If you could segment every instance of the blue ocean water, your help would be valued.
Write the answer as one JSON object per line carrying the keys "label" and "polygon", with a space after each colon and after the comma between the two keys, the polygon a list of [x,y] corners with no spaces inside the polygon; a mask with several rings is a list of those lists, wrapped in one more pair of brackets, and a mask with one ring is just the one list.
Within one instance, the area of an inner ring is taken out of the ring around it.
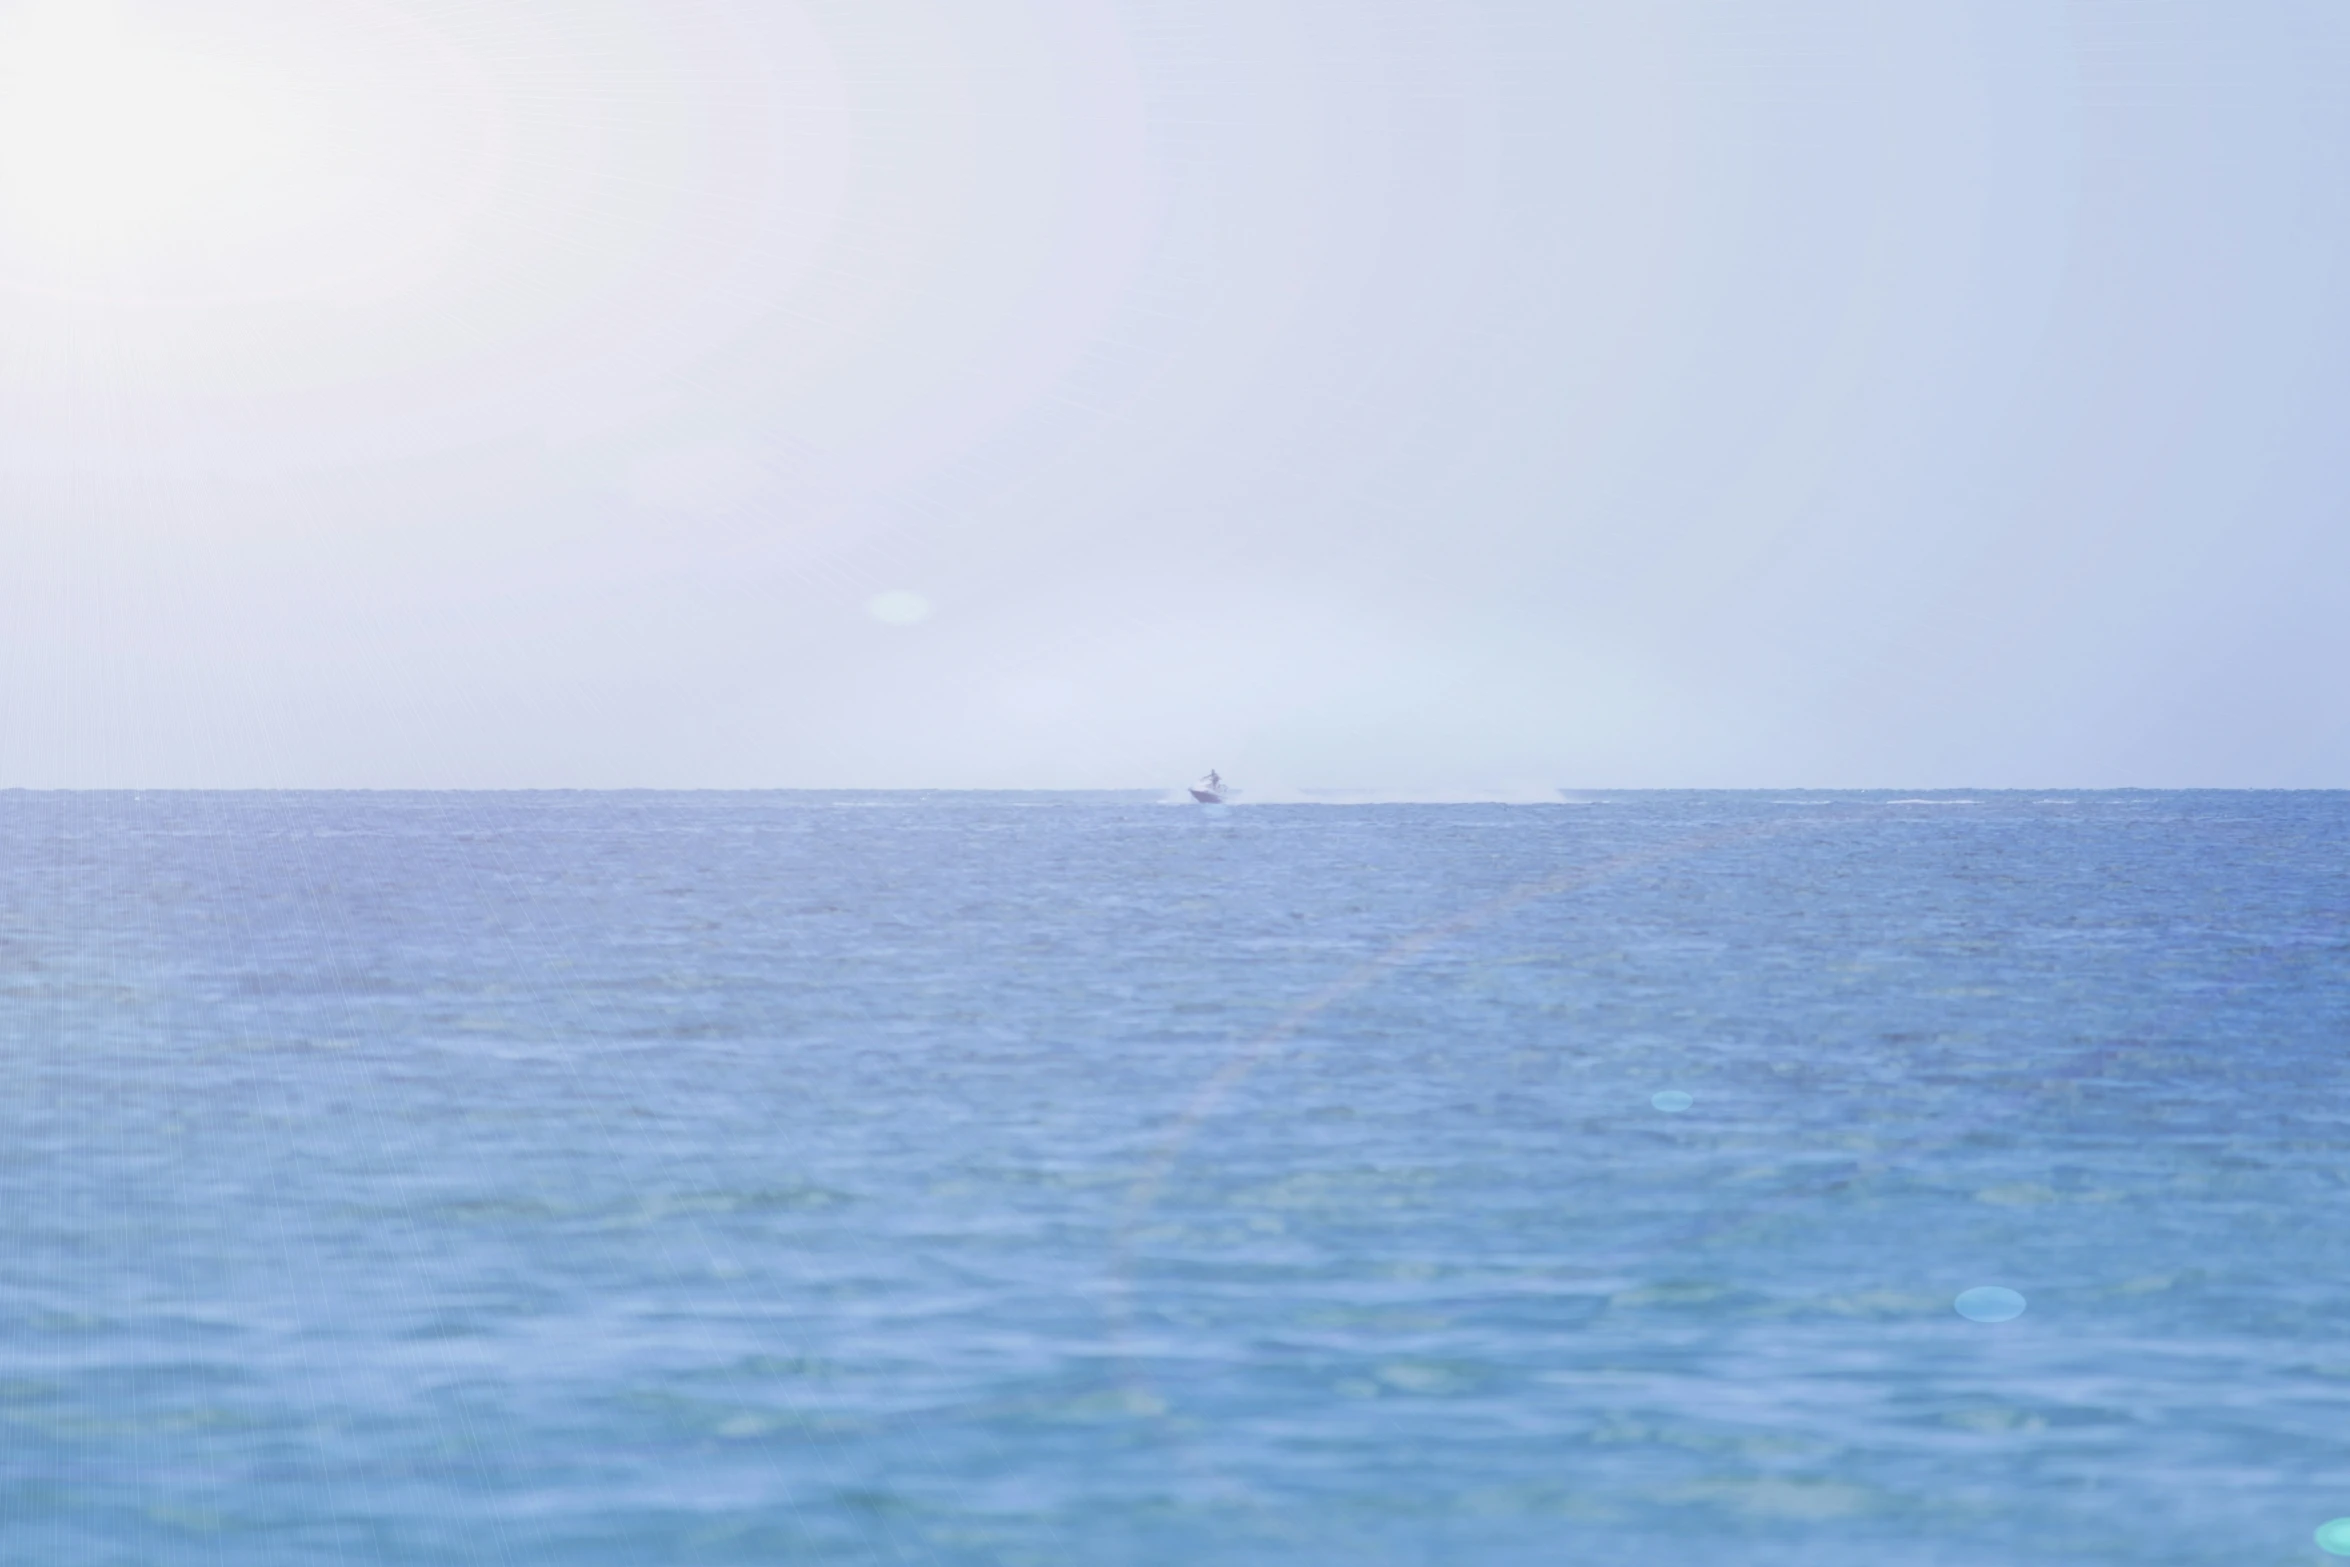
{"label": "blue ocean water", "polygon": [[1113,794],[0,794],[0,1560],[86,1564],[1319,1563],[2062,1567],[2323,1562],[2312,1532],[2350,1508],[2350,797],[2338,794],[1606,795],[1567,805],[1182,807]]}

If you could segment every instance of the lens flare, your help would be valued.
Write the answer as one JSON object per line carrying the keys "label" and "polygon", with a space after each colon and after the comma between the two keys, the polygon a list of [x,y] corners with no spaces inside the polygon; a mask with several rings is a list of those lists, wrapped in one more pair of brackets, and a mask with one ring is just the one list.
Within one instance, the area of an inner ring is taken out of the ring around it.
{"label": "lens flare", "polygon": [[875,595],[867,601],[867,612],[875,619],[889,625],[904,626],[916,624],[928,618],[932,612],[931,602],[921,594],[905,590],[892,590]]}
{"label": "lens flare", "polygon": [[1973,1321],[1988,1323],[2006,1322],[2021,1316],[2026,1309],[2026,1298],[2015,1290],[1998,1286],[1982,1286],[1966,1290],[1956,1297],[1953,1304],[1959,1314]]}

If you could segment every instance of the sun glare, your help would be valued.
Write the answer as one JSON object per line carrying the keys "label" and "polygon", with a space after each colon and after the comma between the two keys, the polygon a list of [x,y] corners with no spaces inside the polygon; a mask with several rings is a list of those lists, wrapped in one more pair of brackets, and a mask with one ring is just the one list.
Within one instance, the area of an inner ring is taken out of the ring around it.
{"label": "sun glare", "polygon": [[101,287],[183,269],[191,261],[234,265],[233,252],[268,240],[272,231],[294,221],[320,154],[321,129],[288,83],[257,62],[209,52],[138,23],[115,6],[52,2],[0,11],[0,267],[24,284]]}
{"label": "sun glare", "polygon": [[[625,396],[636,397],[649,363],[683,363],[769,308],[770,291],[816,261],[838,211],[848,168],[849,127],[828,51],[813,25],[734,7],[622,7],[588,28],[564,5],[499,4],[473,8],[355,0],[0,0],[0,401],[10,377],[53,376],[229,411],[297,384],[400,388],[434,405],[509,384],[551,385],[626,351],[640,354]],[[677,474],[687,512],[732,513],[745,474]]]}

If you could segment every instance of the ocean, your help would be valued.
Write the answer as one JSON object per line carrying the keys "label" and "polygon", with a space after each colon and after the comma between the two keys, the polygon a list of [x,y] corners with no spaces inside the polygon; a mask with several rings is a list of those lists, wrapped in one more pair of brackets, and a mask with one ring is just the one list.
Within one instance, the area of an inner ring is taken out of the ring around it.
{"label": "ocean", "polygon": [[1603,793],[1554,804],[1172,806],[1151,795],[847,793],[7,793],[0,801],[0,1560],[51,1567],[629,1564],[1787,1564],[1791,1567],[2260,1567],[2329,1561],[2313,1534],[2350,1505],[2350,885],[2350,796],[2336,793]]}

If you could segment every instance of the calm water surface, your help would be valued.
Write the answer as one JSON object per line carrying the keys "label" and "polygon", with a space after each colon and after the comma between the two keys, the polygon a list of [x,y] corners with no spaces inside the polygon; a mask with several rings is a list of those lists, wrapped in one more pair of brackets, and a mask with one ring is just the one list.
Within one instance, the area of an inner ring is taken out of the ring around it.
{"label": "calm water surface", "polygon": [[[0,801],[0,1560],[83,1564],[1690,1564],[1905,1567],[2320,1563],[2311,1533],[2350,1501],[2350,795],[1623,795],[1558,806],[1175,806],[1115,795],[7,795]],[[2013,1290],[2023,1315],[1970,1321],[1957,1298]]]}

